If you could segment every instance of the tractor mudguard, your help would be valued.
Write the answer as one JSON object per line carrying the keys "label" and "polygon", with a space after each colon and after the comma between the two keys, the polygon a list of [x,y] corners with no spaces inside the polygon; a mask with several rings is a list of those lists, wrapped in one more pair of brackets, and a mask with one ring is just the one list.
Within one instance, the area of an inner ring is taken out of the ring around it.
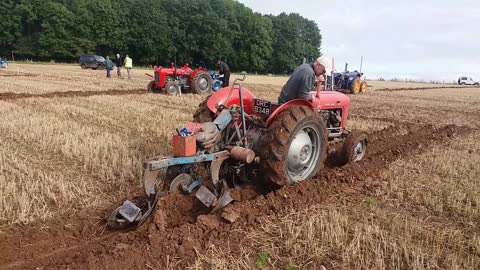
{"label": "tractor mudguard", "polygon": [[298,106],[305,106],[313,109],[314,107],[312,103],[312,102],[309,101],[304,99],[294,99],[283,104],[274,111],[268,118],[265,126],[268,127],[273,120],[278,114],[287,109],[291,107]]}
{"label": "tractor mudguard", "polygon": [[208,70],[202,67],[198,67],[200,68],[197,68],[190,73],[189,78],[191,81],[195,75],[199,72],[202,71],[207,71],[208,73]]}

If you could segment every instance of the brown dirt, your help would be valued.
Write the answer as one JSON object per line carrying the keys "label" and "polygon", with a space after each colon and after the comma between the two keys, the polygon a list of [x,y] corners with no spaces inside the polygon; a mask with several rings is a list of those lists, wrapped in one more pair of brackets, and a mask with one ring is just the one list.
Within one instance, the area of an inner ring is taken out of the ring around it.
{"label": "brown dirt", "polygon": [[52,92],[40,94],[16,93],[10,92],[6,92],[0,93],[0,100],[14,100],[26,98],[46,98],[69,97],[84,97],[102,95],[118,95],[145,94],[148,92],[144,89],[125,90],[121,90],[109,89],[111,90],[87,91],[74,91],[56,92]]}
{"label": "brown dirt", "polygon": [[193,197],[175,194],[162,198],[152,221],[147,221],[145,225],[135,231],[125,232],[112,232],[104,231],[104,223],[96,224],[89,221],[88,212],[80,213],[78,219],[68,221],[64,220],[52,221],[43,227],[38,224],[23,228],[19,227],[13,229],[0,238],[0,269],[67,269],[153,269],[176,268],[183,269],[195,259],[197,250],[201,250],[211,245],[223,247],[228,243],[230,252],[240,251],[241,244],[246,242],[244,232],[261,225],[262,217],[280,215],[293,208],[299,209],[329,201],[341,200],[341,194],[363,192],[377,185],[381,171],[389,166],[395,160],[422,153],[435,144],[472,131],[467,128],[451,125],[438,128],[432,126],[408,125],[401,125],[382,130],[369,135],[369,148],[367,157],[364,161],[340,167],[332,167],[325,170],[316,179],[291,186],[286,186],[265,195],[254,196],[250,188],[239,194],[241,199],[245,199],[228,207],[228,213],[234,222],[229,222],[216,215],[206,215]]}

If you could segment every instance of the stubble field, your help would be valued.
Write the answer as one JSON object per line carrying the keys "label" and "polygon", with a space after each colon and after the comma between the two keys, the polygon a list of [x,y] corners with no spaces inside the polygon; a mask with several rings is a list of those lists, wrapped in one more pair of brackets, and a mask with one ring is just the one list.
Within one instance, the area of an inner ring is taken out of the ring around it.
{"label": "stubble field", "polygon": [[[231,224],[217,216],[194,214],[195,203],[183,197],[172,196],[160,202],[161,209],[150,223],[136,231],[120,233],[107,231],[104,217],[128,195],[139,191],[143,159],[172,152],[171,136],[176,127],[191,120],[194,110],[203,97],[189,94],[175,97],[146,93],[147,70],[134,69],[134,79],[107,79],[103,71],[83,70],[76,66],[60,65],[18,64],[0,73],[0,269],[166,269],[319,269],[322,265],[327,269],[480,269],[480,134],[480,89],[437,85],[372,81],[366,95],[350,96],[352,104],[348,127],[370,133],[368,158],[364,161],[342,167],[329,166],[313,180],[265,194],[246,194],[229,208],[242,218]],[[250,75],[244,84],[260,98],[275,100],[288,77],[257,76]]]}

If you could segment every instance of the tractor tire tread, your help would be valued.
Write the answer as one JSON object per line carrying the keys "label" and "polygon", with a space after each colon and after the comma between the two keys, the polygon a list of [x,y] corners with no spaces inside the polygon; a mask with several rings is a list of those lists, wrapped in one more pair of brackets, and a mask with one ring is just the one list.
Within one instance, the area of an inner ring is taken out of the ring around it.
{"label": "tractor tire tread", "polygon": [[211,122],[214,120],[214,113],[209,110],[207,103],[208,101],[211,96],[211,94],[210,94],[199,104],[196,110],[193,115],[193,120],[198,123]]}
{"label": "tractor tire tread", "polygon": [[[208,73],[207,71],[198,71],[194,76],[191,81],[191,85],[192,93],[197,94],[210,94],[212,91],[213,82],[211,77]],[[201,91],[198,89],[197,88],[197,81],[204,76],[208,81],[209,82],[209,86],[207,90],[205,91]]]}
{"label": "tractor tire tread", "polygon": [[353,156],[355,149],[356,144],[361,140],[365,140],[367,145],[368,145],[368,137],[366,133],[358,131],[354,131],[347,135],[347,136],[344,142],[343,141],[342,153],[341,151],[342,161],[343,165],[350,163],[353,161]]}
{"label": "tractor tire tread", "polygon": [[319,122],[321,129],[321,143],[322,147],[320,155],[319,164],[312,173],[312,177],[318,173],[323,167],[327,155],[328,135],[323,119],[313,109],[303,106],[289,108],[278,115],[276,117],[268,128],[264,137],[263,147],[259,152],[262,163],[261,167],[267,179],[279,186],[295,183],[289,177],[285,166],[289,147],[289,143],[292,139],[293,133],[301,121],[310,121],[314,119]]}

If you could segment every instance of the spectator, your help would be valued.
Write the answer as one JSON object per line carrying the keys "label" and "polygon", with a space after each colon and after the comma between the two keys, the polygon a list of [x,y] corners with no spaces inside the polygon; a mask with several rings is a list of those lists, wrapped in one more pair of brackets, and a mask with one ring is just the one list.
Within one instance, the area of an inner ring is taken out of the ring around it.
{"label": "spectator", "polygon": [[115,65],[116,63],[117,71],[117,76],[121,78],[122,77],[121,70],[123,62],[120,56],[120,54],[116,54]]}
{"label": "spectator", "polygon": [[111,78],[111,70],[113,70],[114,65],[112,61],[110,60],[109,56],[106,56],[106,60],[105,64],[107,73],[107,78]]}
{"label": "spectator", "polygon": [[127,71],[128,77],[128,79],[131,79],[131,70],[133,65],[133,61],[132,60],[129,56],[130,55],[126,54],[124,62],[124,65]]}

